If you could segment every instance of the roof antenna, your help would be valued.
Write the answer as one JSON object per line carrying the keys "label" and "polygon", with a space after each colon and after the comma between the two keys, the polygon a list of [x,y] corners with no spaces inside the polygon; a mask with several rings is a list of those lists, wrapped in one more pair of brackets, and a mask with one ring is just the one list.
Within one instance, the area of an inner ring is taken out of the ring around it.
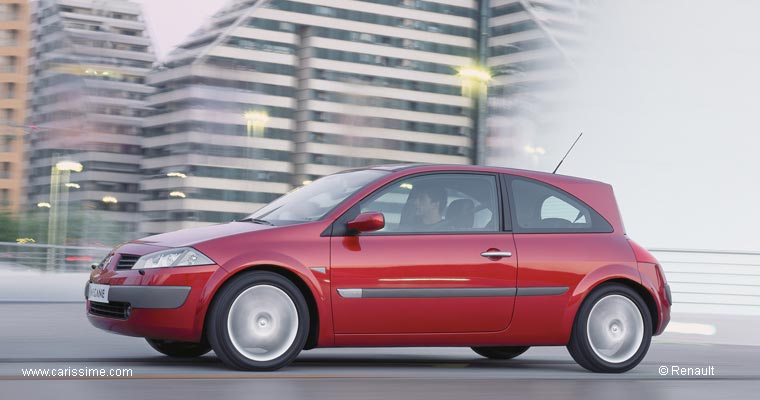
{"label": "roof antenna", "polygon": [[560,161],[559,163],[552,173],[552,174],[556,174],[557,171],[562,164],[565,159],[569,154],[572,150],[583,134],[583,132],[581,132],[578,137],[571,146],[570,148],[565,155]]}

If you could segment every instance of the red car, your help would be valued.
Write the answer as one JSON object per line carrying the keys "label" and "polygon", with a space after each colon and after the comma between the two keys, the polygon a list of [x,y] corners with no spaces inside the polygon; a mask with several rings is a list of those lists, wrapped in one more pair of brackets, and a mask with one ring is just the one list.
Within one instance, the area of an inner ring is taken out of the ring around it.
{"label": "red car", "polygon": [[508,360],[526,351],[529,346],[565,346],[580,365],[595,372],[623,372],[636,366],[646,355],[652,336],[662,333],[670,319],[671,296],[663,271],[654,257],[627,237],[610,185],[590,180],[522,170],[470,166],[402,165],[351,170],[327,176],[291,192],[240,221],[156,235],[121,245],[93,270],[86,289],[88,319],[94,326],[117,333],[143,337],[159,352],[176,357],[199,357],[212,349],[230,367],[249,370],[274,370],[290,364],[302,350],[320,347],[403,346],[468,346],[484,357]]}

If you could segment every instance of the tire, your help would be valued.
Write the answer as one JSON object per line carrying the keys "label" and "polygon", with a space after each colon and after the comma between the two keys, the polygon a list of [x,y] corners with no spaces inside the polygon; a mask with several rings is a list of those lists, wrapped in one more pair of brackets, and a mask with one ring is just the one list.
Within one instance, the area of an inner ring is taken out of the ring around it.
{"label": "tire", "polygon": [[503,360],[507,360],[512,359],[522,354],[527,351],[531,347],[527,346],[504,346],[502,347],[472,347],[471,349],[476,353],[482,356],[490,359]]}
{"label": "tire", "polygon": [[183,342],[167,340],[145,338],[146,340],[151,347],[162,354],[172,357],[179,358],[192,358],[199,357],[208,353],[211,349],[210,345],[204,342],[200,343]]}
{"label": "tire", "polygon": [[285,367],[293,361],[304,347],[308,334],[310,317],[306,300],[294,283],[281,275],[266,271],[246,272],[233,279],[217,294],[210,308],[207,326],[207,335],[212,348],[224,363],[235,369],[254,371],[272,371]]}
{"label": "tire", "polygon": [[577,363],[588,370],[603,373],[622,373],[635,367],[643,360],[651,343],[652,331],[652,320],[648,307],[640,295],[630,288],[621,284],[611,283],[598,287],[585,299],[576,316],[567,349]]}

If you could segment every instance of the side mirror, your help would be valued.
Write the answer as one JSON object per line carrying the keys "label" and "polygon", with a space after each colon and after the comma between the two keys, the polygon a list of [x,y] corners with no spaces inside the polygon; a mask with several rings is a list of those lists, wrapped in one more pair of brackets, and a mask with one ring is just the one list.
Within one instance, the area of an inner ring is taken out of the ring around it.
{"label": "side mirror", "polygon": [[357,216],[354,220],[350,221],[347,225],[349,229],[358,232],[372,232],[384,228],[385,224],[384,215],[379,212],[366,212]]}

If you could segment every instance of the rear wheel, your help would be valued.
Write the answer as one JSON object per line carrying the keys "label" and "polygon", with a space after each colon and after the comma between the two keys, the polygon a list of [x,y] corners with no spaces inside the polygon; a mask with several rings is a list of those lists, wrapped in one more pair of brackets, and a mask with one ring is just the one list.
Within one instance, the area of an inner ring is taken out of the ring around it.
{"label": "rear wheel", "polygon": [[209,352],[212,349],[208,343],[199,343],[183,342],[168,340],[154,339],[146,338],[146,340],[151,347],[157,351],[168,356],[178,358],[190,358],[199,357]]}
{"label": "rear wheel", "polygon": [[476,353],[484,357],[491,359],[504,360],[508,360],[516,357],[522,354],[528,350],[530,346],[504,346],[500,347],[472,347],[471,349]]}
{"label": "rear wheel", "polygon": [[282,368],[292,362],[304,347],[307,338],[310,318],[307,304],[300,290],[288,279],[278,274],[265,271],[257,271],[244,274],[236,278],[223,288],[214,301],[209,312],[208,335],[212,347],[218,356],[227,364],[235,368],[245,370],[269,371]]}
{"label": "rear wheel", "polygon": [[584,302],[578,312],[567,348],[574,360],[583,367],[593,372],[618,373],[627,371],[638,365],[644,358],[651,342],[652,331],[652,321],[648,307],[640,295],[630,288],[620,284],[604,284],[592,292]]}

